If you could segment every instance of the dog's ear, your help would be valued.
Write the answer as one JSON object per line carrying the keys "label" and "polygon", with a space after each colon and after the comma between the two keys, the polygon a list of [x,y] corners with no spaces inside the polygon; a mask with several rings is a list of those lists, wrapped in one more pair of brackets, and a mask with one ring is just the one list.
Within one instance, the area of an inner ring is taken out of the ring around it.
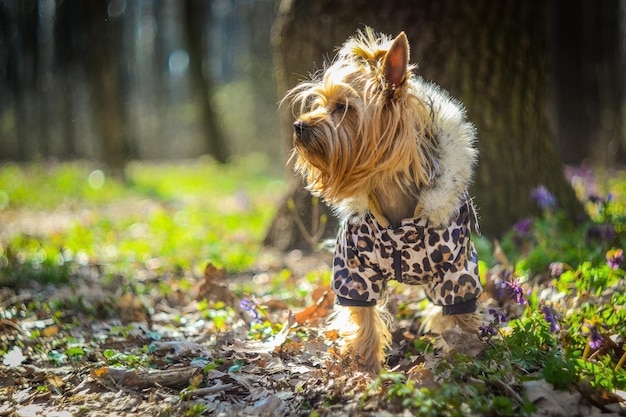
{"label": "dog's ear", "polygon": [[393,90],[402,86],[402,84],[406,81],[408,69],[409,55],[409,49],[408,40],[405,33],[401,32],[393,41],[384,58],[383,65],[384,76],[387,82],[387,87],[389,90]]}

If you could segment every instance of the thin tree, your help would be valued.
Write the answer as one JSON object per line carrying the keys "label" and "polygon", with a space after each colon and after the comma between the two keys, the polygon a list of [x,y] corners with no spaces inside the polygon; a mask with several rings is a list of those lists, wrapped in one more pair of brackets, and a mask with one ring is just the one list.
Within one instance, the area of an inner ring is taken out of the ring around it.
{"label": "thin tree", "polygon": [[203,28],[207,18],[209,2],[201,0],[185,0],[184,7],[186,43],[190,60],[189,64],[192,85],[198,92],[198,97],[201,109],[202,120],[208,151],[218,162],[226,162],[229,156],[227,141],[212,104],[211,100],[214,90],[210,77],[204,69],[204,56],[203,39],[205,39]]}
{"label": "thin tree", "polygon": [[122,176],[129,154],[129,148],[124,123],[124,105],[120,82],[120,74],[116,55],[117,49],[121,47],[119,22],[113,22],[108,18],[107,2],[82,2],[73,0],[72,7],[82,8],[85,18],[84,30],[86,37],[85,45],[86,49],[82,55],[85,60],[85,64],[88,79],[91,85],[97,126],[100,133],[103,156],[105,162],[113,174]]}

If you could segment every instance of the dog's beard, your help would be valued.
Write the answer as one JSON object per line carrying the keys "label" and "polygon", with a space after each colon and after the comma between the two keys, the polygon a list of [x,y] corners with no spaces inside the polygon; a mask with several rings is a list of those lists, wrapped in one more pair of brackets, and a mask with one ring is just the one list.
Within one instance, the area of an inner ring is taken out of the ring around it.
{"label": "dog's beard", "polygon": [[306,178],[310,190],[322,196],[328,201],[332,203],[349,197],[355,193],[359,178],[355,175],[354,169],[358,164],[359,155],[366,151],[360,149],[358,135],[348,128],[346,120],[337,126],[328,118],[323,122],[312,124],[304,119],[306,127],[302,129],[299,135],[294,135],[294,153],[296,157],[295,170]]}

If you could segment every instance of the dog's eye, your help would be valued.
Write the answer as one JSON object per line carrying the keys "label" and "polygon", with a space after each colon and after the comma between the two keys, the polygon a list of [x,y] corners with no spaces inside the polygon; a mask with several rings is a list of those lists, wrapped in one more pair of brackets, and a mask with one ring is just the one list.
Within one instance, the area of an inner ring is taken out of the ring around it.
{"label": "dog's eye", "polygon": [[336,103],[334,110],[334,112],[340,112],[342,113],[346,111],[347,109],[347,105],[348,104],[339,102],[340,103]]}

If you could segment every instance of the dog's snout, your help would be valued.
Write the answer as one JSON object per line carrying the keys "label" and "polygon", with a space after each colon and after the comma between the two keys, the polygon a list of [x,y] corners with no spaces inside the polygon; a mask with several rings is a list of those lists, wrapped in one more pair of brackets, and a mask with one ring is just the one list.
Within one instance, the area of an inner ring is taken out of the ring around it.
{"label": "dog's snout", "polygon": [[298,120],[293,124],[294,130],[294,131],[297,137],[300,138],[304,129],[307,127],[306,123],[300,120]]}

